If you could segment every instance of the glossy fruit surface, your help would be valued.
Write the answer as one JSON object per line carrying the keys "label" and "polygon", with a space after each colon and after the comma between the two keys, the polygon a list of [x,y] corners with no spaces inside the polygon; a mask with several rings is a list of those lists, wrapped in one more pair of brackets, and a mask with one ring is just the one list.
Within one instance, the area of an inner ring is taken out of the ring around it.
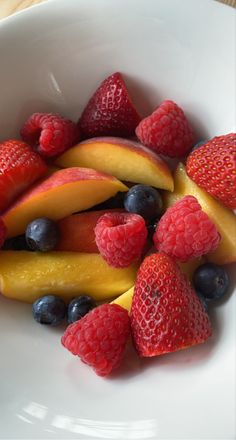
{"label": "glossy fruit surface", "polygon": [[129,96],[127,88],[121,73],[116,72],[104,79],[90,99],[81,116],[78,123],[83,137],[88,138],[99,136],[113,135],[118,136],[129,136],[134,134],[135,129],[141,119],[136,110]]}
{"label": "glossy fruit surface", "polygon": [[57,224],[49,218],[44,217],[40,218],[34,220],[27,226],[25,235],[27,244],[31,250],[39,251],[43,252],[47,252],[54,249],[56,247],[59,237],[59,232]]}
{"label": "glossy fruit surface", "polygon": [[26,143],[19,140],[14,140],[10,139],[0,143],[0,212],[8,208],[12,202],[18,195],[22,193],[38,179],[46,173],[47,167],[41,157]]}
{"label": "glossy fruit surface", "polygon": [[95,307],[95,303],[93,299],[90,296],[86,295],[87,296],[82,296],[74,298],[68,305],[67,318],[69,324],[74,322],[80,319],[84,316],[91,310]]}
{"label": "glossy fruit surface", "polygon": [[43,324],[54,326],[59,325],[64,319],[66,315],[66,304],[62,299],[57,296],[53,295],[45,295],[34,302],[32,306],[33,317],[38,323]]}
{"label": "glossy fruit surface", "polygon": [[228,133],[230,134],[215,137],[194,151],[188,156],[186,164],[186,170],[189,177],[198,185],[230,209],[236,209],[236,133]]}
{"label": "glossy fruit surface", "polygon": [[124,205],[126,211],[138,214],[142,216],[146,220],[151,221],[158,218],[162,212],[163,204],[161,196],[158,190],[146,185],[139,184],[130,188],[130,190],[125,194]]}
{"label": "glossy fruit surface", "polygon": [[139,268],[135,286],[131,309],[131,328],[134,342],[139,355],[145,357],[156,356],[186,348],[206,341],[212,333],[211,325],[208,317],[196,293],[192,288],[188,280],[182,273],[177,264],[168,256],[162,253],[147,256]]}
{"label": "glossy fruit surface", "polygon": [[197,268],[193,275],[193,283],[197,291],[199,291],[206,299],[210,300],[219,299],[223,297],[227,291],[230,283],[228,274],[224,267],[213,263],[207,263],[202,265]]}

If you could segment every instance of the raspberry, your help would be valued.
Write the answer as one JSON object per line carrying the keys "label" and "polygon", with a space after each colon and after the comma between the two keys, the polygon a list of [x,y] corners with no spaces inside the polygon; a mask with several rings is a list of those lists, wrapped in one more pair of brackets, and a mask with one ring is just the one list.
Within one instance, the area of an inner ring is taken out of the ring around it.
{"label": "raspberry", "polygon": [[95,233],[96,243],[99,250],[104,259],[112,266],[117,268],[120,267],[127,267],[136,259],[140,257],[146,241],[147,235],[147,231],[144,220],[140,215],[127,213],[113,213],[105,214],[99,218],[95,228]]}
{"label": "raspberry", "polygon": [[23,140],[24,140],[37,149],[40,154],[46,157],[52,157],[62,153],[63,152],[79,141],[79,130],[78,125],[71,121],[64,118],[57,114],[37,113],[33,113],[28,119],[23,126],[20,133]]}
{"label": "raspberry", "polygon": [[87,364],[91,366],[99,376],[106,376],[119,366],[124,354],[125,348],[130,332],[130,325],[128,312],[120,306],[115,304],[104,304],[92,310],[81,319],[68,326],[61,340],[63,346],[67,348],[72,354],[77,355]]}
{"label": "raspberry", "polygon": [[188,157],[186,165],[186,170],[189,177],[198,185],[211,195],[216,198],[226,206],[231,209],[236,209],[236,133],[231,133],[229,134],[215,137],[191,153]]}
{"label": "raspberry", "polygon": [[136,134],[141,143],[157,152],[170,157],[180,157],[185,155],[190,150],[193,145],[194,138],[192,129],[182,109],[175,103],[169,100],[165,100],[153,113],[140,122],[136,129]]}
{"label": "raspberry", "polygon": [[6,237],[7,230],[4,222],[0,216],[0,248],[2,247],[5,241]]}
{"label": "raspberry", "polygon": [[183,262],[199,257],[216,249],[220,241],[220,236],[214,224],[209,218],[206,213],[202,211],[201,207],[196,198],[192,196],[185,196],[185,197],[170,207],[162,217],[159,222],[155,233],[153,237],[154,244],[159,251],[167,254]]}
{"label": "raspberry", "polygon": [[146,257],[139,269],[135,286],[131,310],[131,329],[134,343],[140,356],[148,357],[160,355],[189,347],[206,341],[212,332],[209,318],[202,305],[196,293],[191,286],[178,266],[169,256],[160,253]]}

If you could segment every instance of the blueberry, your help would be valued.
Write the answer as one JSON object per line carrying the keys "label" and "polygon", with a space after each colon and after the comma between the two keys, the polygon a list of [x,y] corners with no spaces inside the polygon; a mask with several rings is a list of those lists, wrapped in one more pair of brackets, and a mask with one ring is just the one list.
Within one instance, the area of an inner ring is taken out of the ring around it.
{"label": "blueberry", "polygon": [[198,267],[195,271],[193,275],[193,282],[195,289],[199,292],[208,300],[220,299],[226,292],[229,286],[229,278],[227,273],[225,269],[221,266],[217,265],[213,263],[207,263]]}
{"label": "blueberry", "polygon": [[37,251],[46,252],[54,249],[58,241],[59,237],[59,233],[58,229],[57,224],[48,218],[44,217],[42,218],[38,218],[32,221],[27,227],[25,235],[27,244],[30,249]]}
{"label": "blueberry", "polygon": [[69,304],[67,313],[67,317],[68,323],[72,323],[80,319],[84,316],[91,310],[95,307],[95,304],[93,299],[89,296],[81,296],[73,299]]}
{"label": "blueberry", "polygon": [[65,303],[60,297],[53,295],[47,295],[38,299],[33,303],[32,310],[34,319],[39,323],[54,326],[59,325],[63,321],[66,316],[66,312],[67,308]]}
{"label": "blueberry", "polygon": [[7,250],[18,250],[16,251],[23,250],[31,250],[28,245],[26,241],[25,235],[20,235],[15,237],[7,239],[4,244],[2,248],[2,249]]}
{"label": "blueberry", "polygon": [[194,151],[200,147],[207,142],[207,140],[203,140],[201,141],[200,141],[196,144],[194,146],[191,151]]}
{"label": "blueberry", "polygon": [[151,187],[146,185],[139,184],[130,188],[128,192],[125,195],[124,202],[124,206],[126,211],[138,214],[142,216],[146,220],[150,221],[157,218],[161,215],[163,204],[162,199],[159,192],[155,189]]}

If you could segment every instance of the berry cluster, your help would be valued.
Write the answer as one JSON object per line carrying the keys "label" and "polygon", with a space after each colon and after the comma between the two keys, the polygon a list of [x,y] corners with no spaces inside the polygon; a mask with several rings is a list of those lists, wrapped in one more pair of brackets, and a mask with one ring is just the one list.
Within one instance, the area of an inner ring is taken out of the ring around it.
{"label": "berry cluster", "polygon": [[32,309],[34,318],[38,323],[43,324],[54,326],[61,324],[66,317],[68,323],[70,324],[81,319],[85,315],[96,306],[95,302],[91,297],[86,295],[77,297],[70,301],[67,307],[65,302],[61,297],[54,295],[46,295],[39,298],[33,303]]}

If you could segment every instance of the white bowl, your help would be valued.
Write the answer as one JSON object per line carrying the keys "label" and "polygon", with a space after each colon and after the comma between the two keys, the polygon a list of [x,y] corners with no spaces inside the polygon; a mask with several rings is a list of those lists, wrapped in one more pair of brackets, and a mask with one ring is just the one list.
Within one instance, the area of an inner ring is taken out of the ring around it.
{"label": "white bowl", "polygon": [[[115,71],[120,71],[124,74],[131,92],[140,110],[146,114],[166,98],[173,99],[185,109],[201,139],[235,130],[235,69],[234,10],[212,0],[71,0],[47,2],[15,15],[0,22],[0,139],[19,136],[19,128],[28,115],[36,111],[57,112],[76,120],[92,92],[104,77]],[[0,298],[0,388],[1,438],[44,439],[192,439],[235,439],[235,309],[235,298],[232,294],[235,277],[232,269],[231,290],[226,301],[213,311],[214,337],[202,346],[151,360],[141,361],[131,355],[119,375],[112,379],[100,379],[90,369],[64,350],[60,344],[61,331],[40,326],[32,320],[30,306]]]}

